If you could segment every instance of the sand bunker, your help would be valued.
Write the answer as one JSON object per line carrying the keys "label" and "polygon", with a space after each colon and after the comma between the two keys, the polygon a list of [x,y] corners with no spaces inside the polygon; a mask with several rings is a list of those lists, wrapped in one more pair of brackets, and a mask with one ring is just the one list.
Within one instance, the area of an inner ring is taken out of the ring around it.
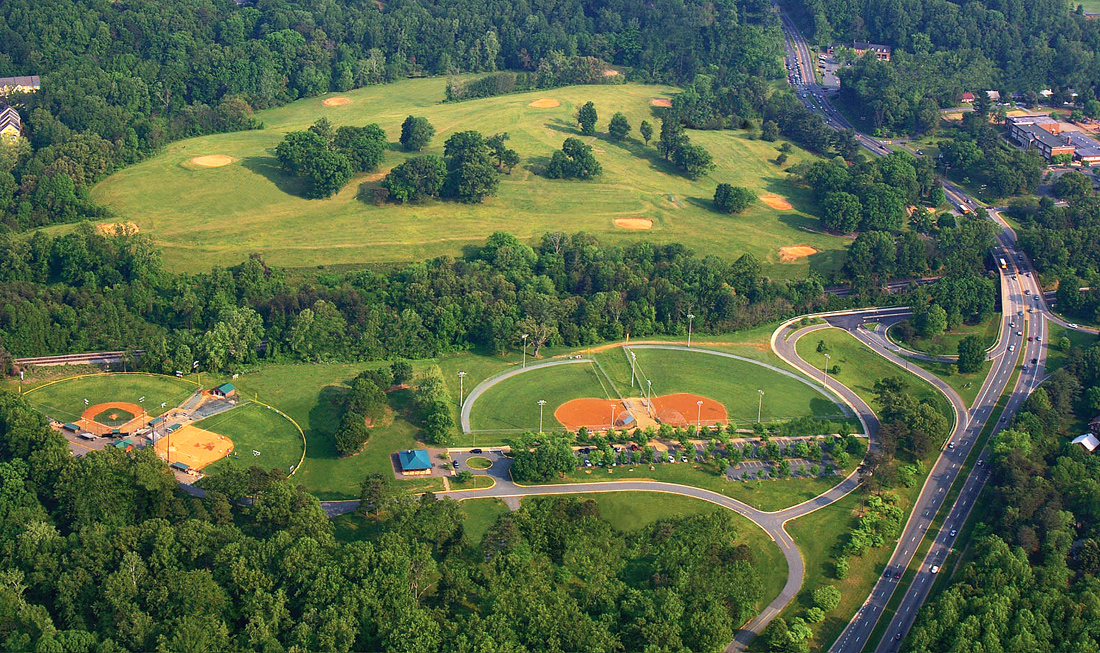
{"label": "sand bunker", "polygon": [[323,106],[330,107],[338,106],[342,106],[350,104],[352,100],[346,97],[331,97],[333,98],[328,98],[322,101]]}
{"label": "sand bunker", "polygon": [[138,226],[132,222],[120,222],[118,223],[100,223],[96,225],[96,230],[102,235],[107,236],[128,235],[137,233],[140,231]]}
{"label": "sand bunker", "polygon": [[224,166],[234,162],[231,157],[224,155],[205,155],[191,158],[189,162],[200,167],[211,168]]}
{"label": "sand bunker", "polygon": [[607,69],[602,72],[605,77],[612,77],[617,76],[621,74],[618,70],[612,69]]}
{"label": "sand bunker", "polygon": [[651,105],[659,107],[671,107],[672,105],[670,98],[662,98],[658,97],[651,100]]}
{"label": "sand bunker", "polygon": [[794,262],[800,258],[816,254],[817,250],[808,246],[789,246],[785,247],[781,247],[779,251],[781,262],[786,263]]}
{"label": "sand bunker", "polygon": [[639,218],[618,218],[614,220],[614,224],[618,227],[630,230],[647,230],[651,229],[653,225],[653,221],[649,219]]}
{"label": "sand bunker", "polygon": [[552,108],[560,106],[560,102],[558,100],[550,98],[541,98],[531,102],[526,106],[533,108]]}
{"label": "sand bunker", "polygon": [[779,195],[769,193],[760,196],[760,199],[770,207],[777,210],[790,210],[793,208],[787,199]]}

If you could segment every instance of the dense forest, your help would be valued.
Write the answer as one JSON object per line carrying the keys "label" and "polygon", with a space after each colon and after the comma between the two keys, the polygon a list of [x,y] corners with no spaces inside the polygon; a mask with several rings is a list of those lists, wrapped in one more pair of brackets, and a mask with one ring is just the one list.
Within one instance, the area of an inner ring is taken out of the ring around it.
{"label": "dense forest", "polygon": [[1100,565],[1100,459],[1069,440],[1083,423],[1100,411],[1100,345],[1096,344],[1069,351],[1069,362],[1030,396],[1009,427],[994,438],[989,463],[992,474],[980,507],[981,515],[950,586],[922,611],[906,643],[906,650],[915,652],[1092,651],[1100,649],[1100,586],[1096,583]]}
{"label": "dense forest", "polygon": [[556,81],[576,81],[558,69],[593,60],[628,67],[631,80],[677,83],[691,80],[697,72],[780,77],[781,35],[766,0],[658,0],[654,2],[550,0],[533,4],[502,0],[390,0],[304,1],[260,0],[253,6],[238,6],[230,0],[137,0],[120,4],[105,0],[8,0],[0,4],[0,76],[40,75],[42,90],[22,98],[9,98],[20,110],[29,141],[0,155],[0,223],[17,229],[99,216],[102,211],[87,201],[87,188],[110,172],[137,161],[173,140],[214,132],[260,128],[251,112],[304,97],[415,76],[510,70],[539,74],[548,69]]}
{"label": "dense forest", "polygon": [[715,257],[698,257],[682,246],[640,243],[623,248],[603,245],[587,234],[548,233],[534,248],[505,233],[494,234],[477,252],[463,259],[444,257],[385,271],[321,272],[304,279],[266,265],[258,255],[234,267],[191,276],[173,275],[161,269],[159,250],[142,234],[104,236],[85,223],[69,234],[53,238],[44,234],[0,236],[0,346],[18,356],[119,348],[144,348],[143,364],[155,371],[170,373],[199,360],[204,370],[234,370],[263,358],[301,360],[423,358],[472,347],[501,352],[518,345],[520,333],[529,333],[534,354],[545,344],[579,345],[632,336],[685,333],[688,313],[694,313],[696,330],[729,331],[820,308],[826,302],[819,279],[767,280],[751,254],[728,263]]}
{"label": "dense forest", "polygon": [[[16,395],[0,393],[0,565],[0,646],[10,651],[404,651],[412,653],[551,650],[596,651],[632,650],[718,651],[733,637],[736,627],[752,615],[764,589],[750,549],[739,541],[729,512],[661,521],[632,534],[622,534],[602,520],[594,501],[539,497],[497,520],[480,543],[472,542],[463,529],[462,509],[455,501],[408,497],[380,477],[363,484],[369,537],[349,543],[334,538],[334,527],[315,498],[283,481],[244,472],[224,474],[205,500],[179,494],[173,476],[149,448],[130,453],[110,448],[72,459],[64,439]],[[232,488],[259,493],[247,507],[231,500]]]}

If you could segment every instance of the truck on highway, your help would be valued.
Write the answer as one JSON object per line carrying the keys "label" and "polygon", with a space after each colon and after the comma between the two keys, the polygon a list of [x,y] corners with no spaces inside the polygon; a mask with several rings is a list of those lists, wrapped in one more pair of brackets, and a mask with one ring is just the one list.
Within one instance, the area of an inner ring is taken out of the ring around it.
{"label": "truck on highway", "polygon": [[999,261],[1001,269],[1007,269],[1007,264],[1004,258],[1003,257],[999,259]]}

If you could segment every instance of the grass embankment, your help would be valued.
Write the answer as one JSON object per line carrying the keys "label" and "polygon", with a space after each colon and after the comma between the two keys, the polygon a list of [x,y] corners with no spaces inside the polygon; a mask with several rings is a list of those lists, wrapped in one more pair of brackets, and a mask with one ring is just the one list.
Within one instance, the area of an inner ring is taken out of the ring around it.
{"label": "grass embankment", "polygon": [[300,463],[303,447],[302,436],[294,425],[284,417],[260,404],[250,402],[231,410],[196,422],[194,426],[228,437],[234,443],[234,451],[229,457],[215,462],[203,469],[204,473],[213,474],[229,465],[251,466],[256,465],[264,469],[279,469],[289,474],[291,467]]}
{"label": "grass embankment", "polygon": [[982,337],[985,348],[993,346],[997,340],[1002,318],[1001,313],[993,313],[983,321],[973,325],[964,324],[941,335],[931,338],[914,338],[911,342],[905,343],[895,338],[896,333],[893,328],[886,333],[891,341],[909,349],[935,356],[952,356],[958,354],[958,345],[965,338],[972,335],[977,335]]}
{"label": "grass embankment", "polygon": [[1047,356],[1045,362],[1045,373],[1052,373],[1066,364],[1068,357],[1068,352],[1057,349],[1054,345],[1063,335],[1069,339],[1073,348],[1087,348],[1098,341],[1096,335],[1067,328],[1047,320],[1048,330],[1046,345],[1047,349]]}
{"label": "grass embankment", "polygon": [[972,406],[992,366],[993,361],[985,360],[977,372],[969,373],[952,372],[953,365],[940,362],[919,361],[906,357],[910,361],[910,365],[916,365],[937,376],[956,391],[968,407]]}
{"label": "grass embankment", "polygon": [[[848,240],[821,232],[809,191],[792,184],[784,170],[812,157],[794,146],[784,167],[775,164],[779,144],[753,139],[744,131],[690,131],[692,141],[710,151],[718,168],[696,181],[689,180],[636,137],[642,119],[659,126],[650,101],[677,92],[673,87],[636,84],[570,87],[456,103],[442,103],[446,79],[439,77],[366,87],[342,93],[351,103],[326,108],[318,97],[255,113],[264,130],[211,135],[172,143],[160,154],[106,178],[92,189],[92,199],[151,235],[164,249],[167,269],[192,272],[241,262],[252,252],[263,251],[268,264],[302,268],[412,261],[443,255],[459,256],[494,232],[507,231],[529,240],[549,231],[589,232],[605,243],[682,242],[698,252],[732,260],[749,251],[762,261],[770,277],[799,278],[813,270],[827,273],[839,269]],[[379,123],[391,140],[380,173],[419,153],[442,155],[445,139],[458,131],[476,129],[487,135],[504,131],[523,160],[511,175],[502,177],[498,196],[476,206],[452,202],[376,206],[366,199],[380,183],[378,174],[357,174],[338,195],[325,200],[302,199],[300,181],[283,174],[273,151],[288,131],[303,130],[323,116],[336,126]],[[605,172],[589,183],[546,179],[540,172],[566,137],[580,136],[573,116],[578,107],[591,99],[601,115],[593,151]],[[776,210],[759,200],[736,217],[713,212],[712,196],[719,181],[746,187],[758,194],[775,193],[789,199],[794,210]],[[409,113],[426,117],[436,127],[436,136],[424,152],[406,153],[396,144],[402,122]],[[624,112],[634,130],[627,142],[615,143],[606,140],[607,120],[616,112]],[[780,264],[780,246],[809,245],[820,253]],[[189,164],[192,157],[224,154],[234,161],[222,167],[202,168]],[[626,230],[615,225],[618,218],[651,219],[652,230]],[[559,100],[558,108],[534,108],[527,105],[540,97]]]}
{"label": "grass embankment", "polygon": [[173,377],[142,373],[110,374],[105,373],[88,376],[77,376],[23,386],[27,401],[36,409],[54,419],[64,422],[76,422],[87,407],[109,402],[124,402],[142,405],[149,417],[155,417],[176,407],[195,391],[196,384]]}

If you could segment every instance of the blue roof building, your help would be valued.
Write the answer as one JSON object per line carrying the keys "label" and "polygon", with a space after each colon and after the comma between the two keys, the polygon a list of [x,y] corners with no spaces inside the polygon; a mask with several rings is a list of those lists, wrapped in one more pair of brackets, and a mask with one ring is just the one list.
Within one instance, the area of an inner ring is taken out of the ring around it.
{"label": "blue roof building", "polygon": [[427,475],[431,473],[432,466],[429,453],[426,449],[400,451],[398,454],[398,461],[403,475]]}

